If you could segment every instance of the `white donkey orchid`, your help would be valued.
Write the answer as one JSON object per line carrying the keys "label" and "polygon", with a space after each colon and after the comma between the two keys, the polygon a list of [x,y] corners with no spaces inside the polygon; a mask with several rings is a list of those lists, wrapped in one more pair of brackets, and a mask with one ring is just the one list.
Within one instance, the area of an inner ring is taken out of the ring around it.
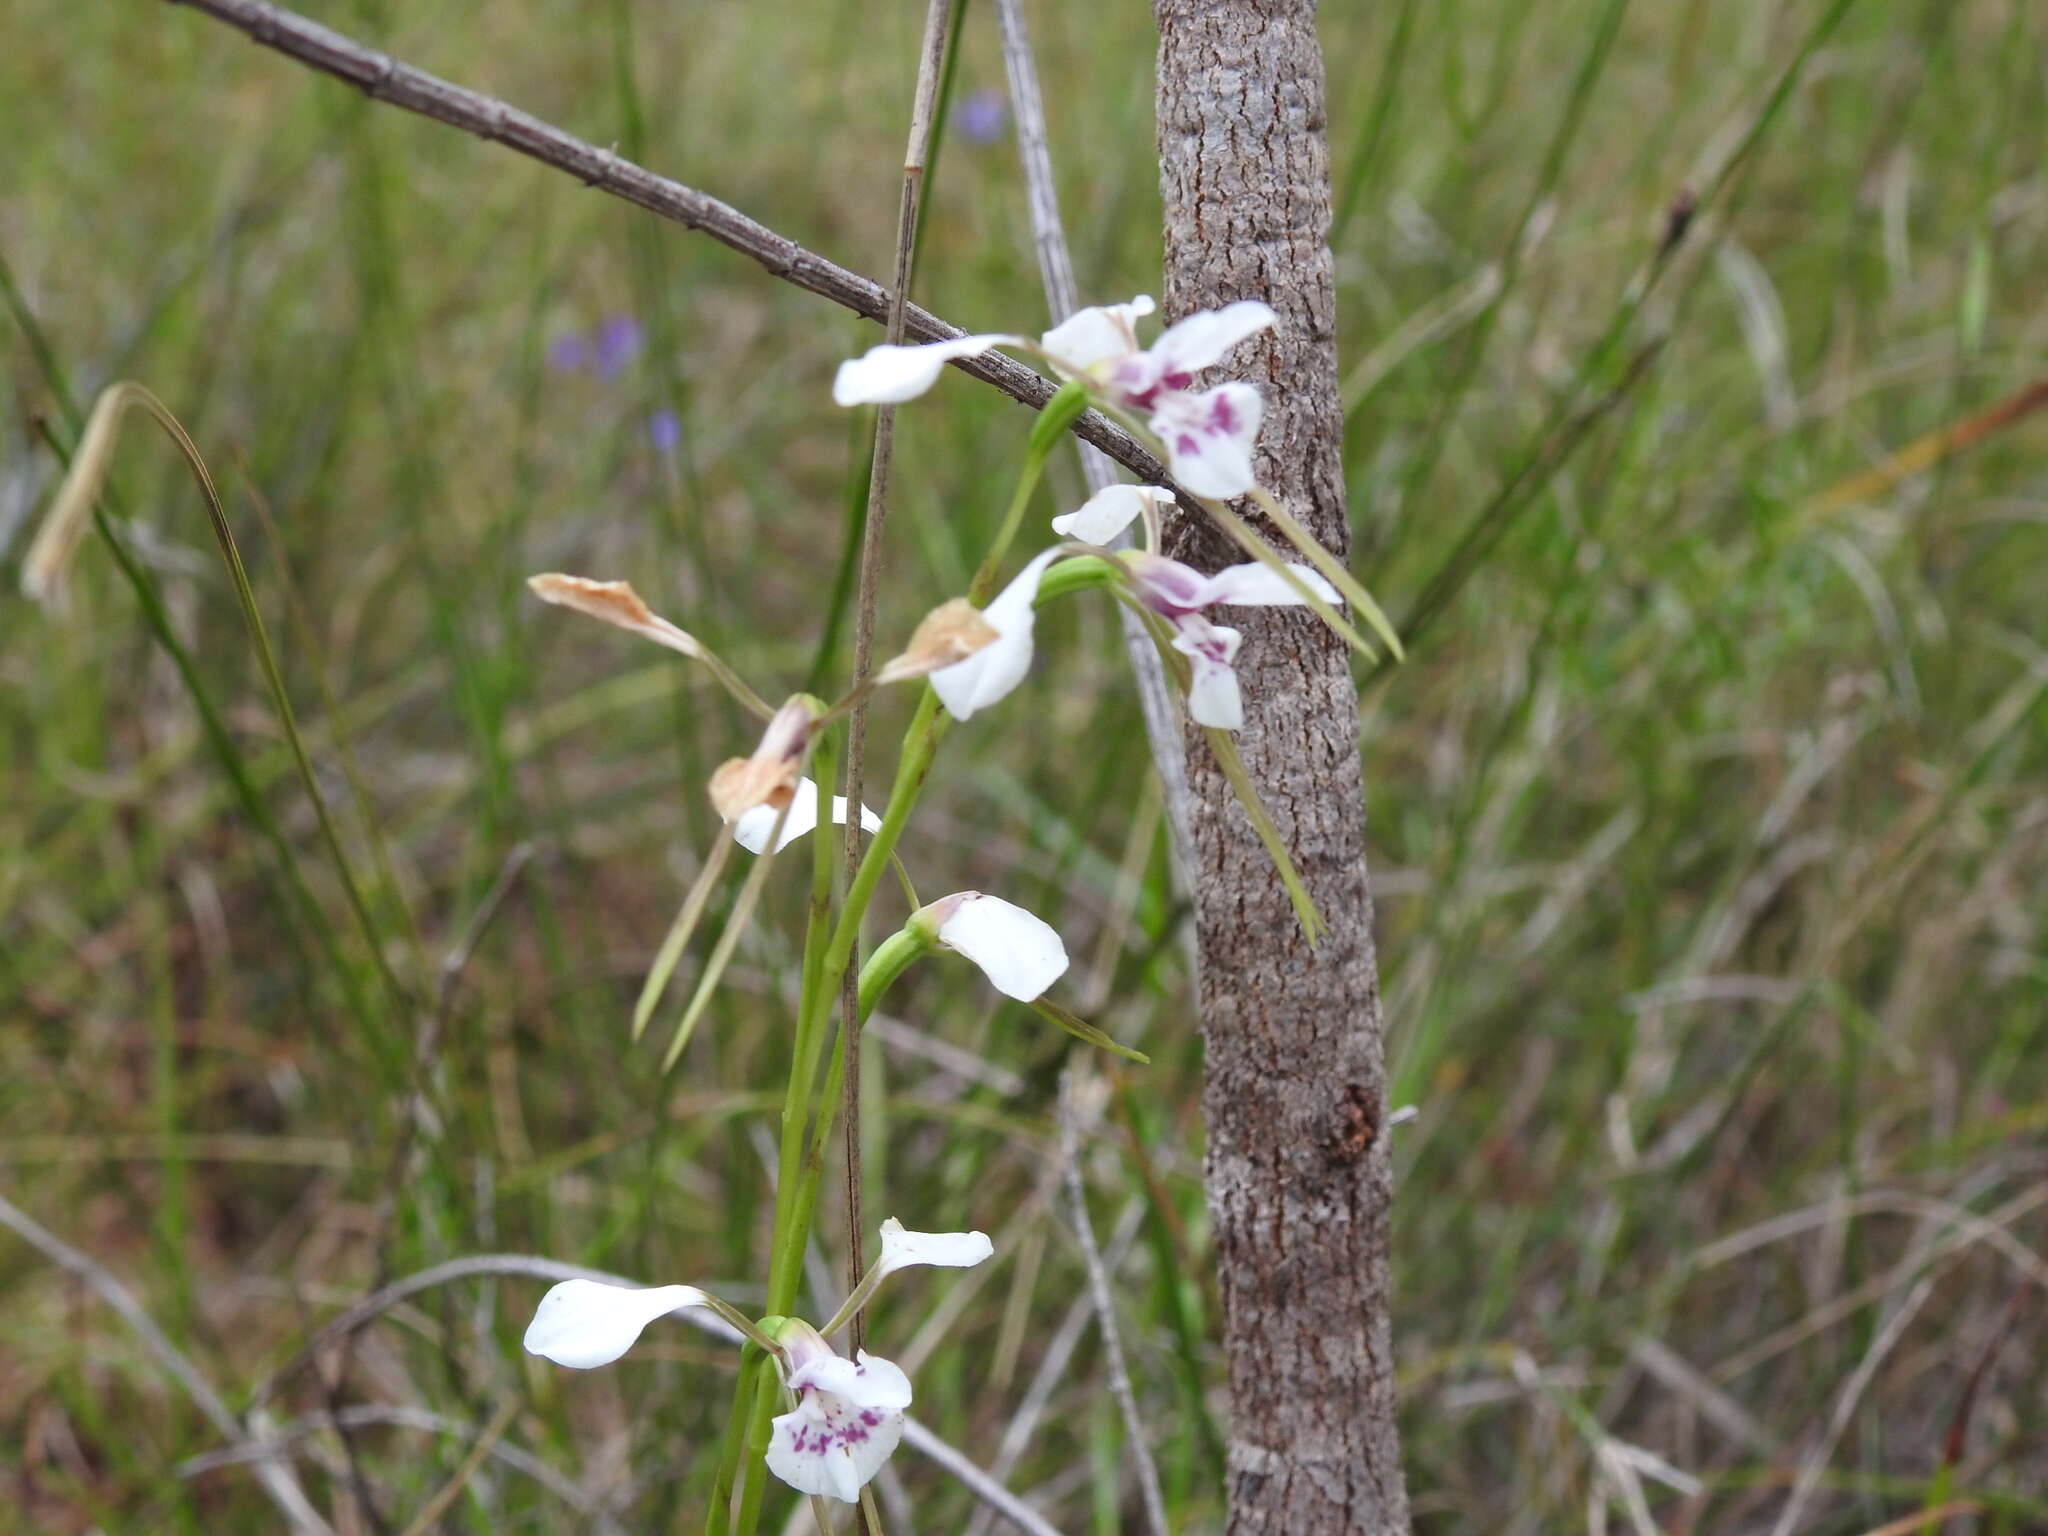
{"label": "white donkey orchid", "polygon": [[[1188,705],[1191,718],[1200,724],[1235,731],[1243,726],[1242,695],[1233,662],[1243,638],[1238,630],[1210,622],[1205,611],[1214,606],[1301,606],[1306,599],[1277,570],[1258,563],[1235,564],[1207,577],[1175,560],[1147,552],[1127,551],[1117,557],[1130,574],[1132,588],[1139,600],[1174,626],[1173,647],[1189,657],[1192,665]],[[1294,564],[1286,568],[1311,591],[1334,606],[1340,599],[1324,577],[1304,565]]]}
{"label": "white donkey orchid", "polygon": [[994,634],[964,659],[930,672],[930,682],[944,707],[960,722],[1011,693],[1028,673],[1034,650],[1034,608],[1041,576],[1061,552],[1057,548],[1039,553],[979,614]]}
{"label": "white donkey orchid", "polygon": [[892,1217],[881,1225],[881,1255],[835,1317],[820,1330],[797,1318],[773,1317],[756,1324],[709,1292],[682,1284],[647,1288],[583,1279],[560,1282],[544,1295],[523,1340],[528,1351],[570,1368],[591,1369],[620,1359],[650,1323],[685,1307],[708,1307],[774,1355],[794,1406],[775,1419],[765,1461],[770,1471],[798,1491],[853,1503],[899,1443],[912,1392],[907,1375],[892,1362],[860,1351],[852,1362],[836,1354],[826,1338],[851,1322],[887,1275],[910,1266],[973,1267],[991,1256],[994,1246],[983,1232],[927,1233],[909,1231]]}
{"label": "white donkey orchid", "polygon": [[1198,393],[1191,389],[1196,373],[1220,361],[1236,344],[1276,323],[1275,311],[1261,301],[1245,300],[1188,315],[1164,331],[1149,349],[1138,344],[1134,322],[1154,311],[1152,298],[1140,295],[1130,303],[1081,309],[1033,343],[1022,336],[988,333],[914,346],[878,345],[859,358],[842,362],[834,381],[834,398],[839,404],[896,403],[921,395],[935,383],[945,364],[1005,345],[1038,352],[1062,375],[1083,382],[1121,410],[1148,415],[1150,430],[1164,442],[1174,478],[1198,496],[1229,497],[1248,493],[1256,483],[1250,460],[1262,413],[1262,401],[1253,385],[1232,381]]}

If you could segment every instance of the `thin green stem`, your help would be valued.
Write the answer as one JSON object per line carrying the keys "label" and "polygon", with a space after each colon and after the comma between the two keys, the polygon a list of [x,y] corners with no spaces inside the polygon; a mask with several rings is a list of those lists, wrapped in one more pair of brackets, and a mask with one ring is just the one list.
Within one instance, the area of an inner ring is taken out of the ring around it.
{"label": "thin green stem", "polygon": [[745,1443],[754,1387],[759,1371],[768,1365],[767,1355],[749,1340],[743,1349],[711,1497],[704,1526],[704,1536],[729,1536],[732,1515],[731,1502],[741,1453]]}
{"label": "thin green stem", "polygon": [[1004,558],[1019,529],[1045,464],[1046,451],[1034,443],[1028,452],[1019,480],[996,536],[974,577],[968,591],[968,600],[978,607],[985,606]]}
{"label": "thin green stem", "polygon": [[[882,991],[915,956],[891,941],[878,948],[861,974],[855,1016],[841,1032],[840,1047],[815,1098],[810,1093],[833,1004],[851,964],[864,918],[884,874],[896,865],[895,850],[951,721],[927,686],[907,727],[887,808],[852,877],[821,955],[817,947],[826,920],[833,871],[822,852],[816,866],[796,1031],[780,1129],[775,1225],[767,1297],[768,1313],[787,1314],[794,1304],[826,1146],[836,1123],[845,1074],[845,1029],[856,1029]],[[1055,436],[1034,430],[1017,486],[996,539],[970,587],[969,600],[984,604],[1008,546],[1015,538]],[[758,1392],[747,1438],[746,1463],[735,1533],[752,1536],[758,1518],[773,1397]],[[821,790],[834,779],[825,761],[813,764]],[[806,1106],[816,1104],[815,1127],[806,1139]],[[1082,397],[1078,392],[1060,403],[1070,413]],[[857,806],[848,805],[849,818],[860,815]],[[820,832],[831,824],[820,814]],[[822,732],[813,751],[823,751]]]}
{"label": "thin green stem", "polygon": [[[832,922],[831,900],[836,877],[838,841],[827,832],[831,825],[830,796],[837,777],[837,745],[830,730],[820,730],[812,739],[810,760],[817,796],[811,889],[809,896],[796,1031],[781,1116],[773,1253],[782,1253],[795,1205],[789,1194],[798,1184],[809,1090],[816,1073],[818,1047],[814,1038],[821,1022],[820,999],[832,995],[821,983]],[[731,1497],[741,1455],[750,1439],[762,1393],[762,1363],[751,1368],[744,1364],[736,1381],[705,1536],[725,1536],[731,1528]],[[771,1313],[786,1310],[786,1305],[770,1307]],[[748,1484],[756,1480],[750,1467]]]}
{"label": "thin green stem", "polygon": [[[860,924],[920,793],[950,719],[939,708],[936,694],[927,688],[907,730],[887,810],[850,885],[820,967],[810,976],[800,1012],[796,1053],[782,1127],[774,1252],[771,1256],[767,1312],[788,1313],[793,1306],[815,1205],[825,1149],[833,1133],[844,1080],[845,1052],[833,1051],[830,1069],[815,1098],[817,1122],[806,1142],[798,1083],[808,1085],[822,1034],[853,951]],[[751,1536],[758,1521],[773,1403],[772,1393],[757,1394],[746,1442],[744,1479],[735,1533]],[[895,942],[900,934],[877,949],[861,973],[857,1016],[863,1019],[888,985],[916,955]]]}

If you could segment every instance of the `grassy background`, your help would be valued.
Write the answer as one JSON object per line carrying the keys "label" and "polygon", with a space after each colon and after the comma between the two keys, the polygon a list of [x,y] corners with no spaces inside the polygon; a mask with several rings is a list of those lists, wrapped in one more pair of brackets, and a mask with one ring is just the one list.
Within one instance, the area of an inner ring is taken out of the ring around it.
{"label": "grassy background", "polygon": [[[1411,665],[1361,682],[1396,1099],[1422,1111],[1398,1136],[1398,1330],[1409,1481],[1424,1532],[1773,1531],[1802,1466],[1820,1474],[1791,1527],[1848,1534],[1958,1499],[1948,1531],[2048,1530],[2048,707],[2048,424],[2024,420],[1922,475],[1835,507],[1818,492],[2048,373],[2048,18],[2026,0],[1854,0],[1615,348],[1600,349],[1682,186],[1708,187],[1828,7],[1813,0],[1394,0],[1326,8],[1356,566],[1397,616],[1428,610]],[[697,785],[751,733],[697,674],[526,598],[530,570],[627,576],[774,696],[810,673],[841,548],[854,436],[826,381],[869,330],[712,245],[460,135],[370,104],[184,11],[17,0],[0,55],[0,247],[15,298],[0,331],[0,576],[13,577],[74,417],[112,379],[143,380],[184,419],[221,481],[368,920],[326,856],[183,467],[139,429],[120,451],[113,528],[192,671],[181,678],[103,542],[88,542],[64,619],[0,597],[0,1192],[113,1270],[238,1407],[323,1318],[382,1279],[474,1251],[531,1252],[752,1295],[768,1225],[759,1127],[781,1084],[801,879],[785,879],[676,1075],[623,1033],[633,990],[714,827]],[[1154,1064],[1118,1067],[1084,1165],[1177,1529],[1218,1529],[1218,1373],[1202,1259],[1198,1046],[1158,814],[1106,604],[1049,613],[1035,675],[1010,707],[957,733],[905,852],[926,893],[980,885],[1055,915],[1078,961],[1065,993]],[[995,1264],[895,1283],[870,1336],[917,1375],[920,1414],[1072,1532],[1136,1529],[1137,1509],[1056,1190],[1054,1086],[1069,1043],[955,968],[926,967],[899,989],[868,1065],[870,1214],[992,1232]],[[860,269],[885,270],[920,6],[322,0],[316,16],[643,160]],[[733,1361],[680,1328],[611,1371],[568,1378],[517,1351],[538,1285],[507,1280],[425,1293],[278,1395],[278,1421],[348,1402],[440,1416],[305,1442],[305,1477],[350,1530],[403,1530],[489,1422],[637,1530],[695,1528]],[[179,1471],[219,1440],[107,1309],[11,1236],[0,1243],[0,1476],[18,1529],[194,1532],[276,1528],[247,1470]],[[1083,294],[1114,299],[1158,286],[1146,8],[1031,5]],[[1025,418],[962,378],[902,417],[882,637],[962,586],[1005,496]],[[1042,317],[1013,152],[953,130],[934,178],[920,297],[969,328],[1026,328]],[[571,1502],[494,1456],[448,1513],[449,1530],[588,1529]],[[893,1530],[977,1530],[966,1495],[905,1453]],[[565,339],[626,314],[643,342],[616,375],[558,367]],[[970,4],[955,100],[1002,85],[991,14]],[[1664,347],[1597,422],[1559,432],[1656,335]],[[441,957],[492,911],[438,1013]]]}

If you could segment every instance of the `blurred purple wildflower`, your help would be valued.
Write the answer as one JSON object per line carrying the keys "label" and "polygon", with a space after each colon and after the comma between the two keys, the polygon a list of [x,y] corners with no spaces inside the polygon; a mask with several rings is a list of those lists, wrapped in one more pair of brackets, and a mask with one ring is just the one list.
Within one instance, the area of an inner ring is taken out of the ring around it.
{"label": "blurred purple wildflower", "polygon": [[615,311],[591,329],[561,334],[550,343],[547,355],[548,366],[555,372],[591,371],[604,381],[615,379],[639,350],[642,342],[642,328],[630,314]]}
{"label": "blurred purple wildflower", "polygon": [[995,87],[979,87],[957,102],[952,114],[953,127],[970,143],[985,145],[994,143],[1003,131],[1007,118],[1007,101],[1004,93]]}
{"label": "blurred purple wildflower", "polygon": [[551,341],[547,353],[547,365],[553,372],[576,372],[586,366],[589,354],[586,339],[582,333],[571,332],[558,336]]}
{"label": "blurred purple wildflower", "polygon": [[590,364],[600,378],[614,379],[638,351],[641,343],[640,325],[628,313],[616,312],[605,318],[592,334],[590,342]]}
{"label": "blurred purple wildflower", "polygon": [[656,451],[663,454],[672,454],[681,442],[681,425],[678,417],[672,409],[663,406],[651,413],[646,424],[650,442]]}

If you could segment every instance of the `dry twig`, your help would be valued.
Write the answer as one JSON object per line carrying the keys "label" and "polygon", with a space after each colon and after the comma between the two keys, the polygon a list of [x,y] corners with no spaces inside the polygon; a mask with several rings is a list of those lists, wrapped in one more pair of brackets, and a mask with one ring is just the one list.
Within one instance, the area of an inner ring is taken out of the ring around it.
{"label": "dry twig", "polygon": [[[886,318],[892,295],[875,281],[839,266],[700,190],[675,182],[498,100],[436,77],[265,0],[167,0],[200,11],[299,62],[356,86],[373,99],[428,117],[504,146],[655,214],[711,236],[785,281],[875,321]],[[1033,409],[1042,408],[1057,387],[1052,382],[1006,355],[991,352],[952,364]],[[1163,484],[1164,467],[1122,429],[1090,410],[1076,421],[1073,431],[1145,480]],[[965,332],[915,305],[905,306],[905,336],[916,341],[946,340]]]}

